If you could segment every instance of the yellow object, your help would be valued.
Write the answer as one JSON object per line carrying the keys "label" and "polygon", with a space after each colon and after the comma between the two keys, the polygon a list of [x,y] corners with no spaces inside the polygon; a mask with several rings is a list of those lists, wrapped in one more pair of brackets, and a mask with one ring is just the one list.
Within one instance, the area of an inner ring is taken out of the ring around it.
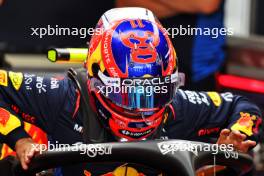
{"label": "yellow object", "polygon": [[119,166],[121,167],[116,168],[113,173],[114,176],[122,176],[126,175],[131,176],[139,176],[139,174],[137,170],[131,167],[123,166]]}
{"label": "yellow object", "polygon": [[17,90],[19,90],[23,81],[23,74],[20,72],[18,73],[10,71],[9,73],[9,77],[12,83],[13,87]]}
{"label": "yellow object", "polygon": [[220,171],[222,171],[226,169],[226,166],[214,165],[216,166],[209,165],[207,166],[205,166],[197,170],[199,171],[196,171],[196,176],[215,176],[216,173]]}
{"label": "yellow object", "polygon": [[4,70],[0,70],[0,85],[4,86],[8,86],[8,81],[7,72]]}
{"label": "yellow object", "polygon": [[48,59],[53,62],[56,62],[56,57],[57,59],[56,55],[56,51],[54,50],[49,50],[48,53]]}
{"label": "yellow object", "polygon": [[217,105],[217,107],[221,105],[222,101],[220,95],[216,92],[207,92],[208,96],[210,97],[213,102],[216,107]]}
{"label": "yellow object", "polygon": [[77,62],[85,62],[87,58],[88,53],[88,49],[84,48],[68,48],[68,50],[70,54],[70,61]]}
{"label": "yellow object", "polygon": [[[4,124],[0,123],[0,133],[4,135],[5,136],[7,135],[12,131],[17,128],[21,126],[21,122],[20,121],[17,117],[13,115],[8,112],[10,115],[6,123]],[[3,109],[2,110],[3,112]]]}
{"label": "yellow object", "polygon": [[89,53],[92,55],[89,56],[89,60],[87,64],[87,68],[89,75],[89,76],[93,76],[92,69],[92,65],[95,63],[99,64],[100,68],[100,71],[103,72],[105,71],[105,67],[103,61],[102,62],[101,46],[101,42],[100,42],[97,47],[93,53]]}
{"label": "yellow object", "polygon": [[86,48],[53,48],[55,49],[50,49],[48,52],[48,59],[52,62],[63,61],[63,62],[67,61],[68,62],[81,63],[86,61],[88,53],[88,49]]}
{"label": "yellow object", "polygon": [[[173,49],[174,57],[177,58],[177,54],[175,48],[174,50],[174,46]],[[175,62],[174,68],[177,68],[177,59]]]}
{"label": "yellow object", "polygon": [[254,115],[251,116],[249,113],[246,113],[240,112],[241,117],[240,118],[231,128],[231,130],[236,130],[244,133],[249,136],[252,136],[253,134],[253,133],[252,129],[254,124],[253,120],[256,120],[256,116]]}
{"label": "yellow object", "polygon": [[164,114],[164,118],[163,123],[165,124],[167,121],[168,117],[168,113],[167,112]]}

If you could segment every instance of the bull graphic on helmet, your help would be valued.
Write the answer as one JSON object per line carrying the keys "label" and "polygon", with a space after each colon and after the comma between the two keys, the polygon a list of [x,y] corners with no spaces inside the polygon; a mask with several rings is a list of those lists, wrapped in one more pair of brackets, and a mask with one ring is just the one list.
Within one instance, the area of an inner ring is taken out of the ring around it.
{"label": "bull graphic on helmet", "polygon": [[156,62],[157,57],[157,53],[156,48],[160,42],[159,39],[158,35],[150,31],[145,31],[142,36],[139,35],[135,32],[121,33],[119,34],[122,42],[126,47],[131,48],[131,56],[132,62],[140,63],[144,64]]}

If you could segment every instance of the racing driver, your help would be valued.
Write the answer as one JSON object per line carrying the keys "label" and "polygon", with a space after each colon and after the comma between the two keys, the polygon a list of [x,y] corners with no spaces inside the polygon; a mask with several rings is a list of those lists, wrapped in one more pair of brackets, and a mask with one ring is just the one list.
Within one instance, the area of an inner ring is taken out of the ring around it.
{"label": "racing driver", "polygon": [[[152,12],[143,8],[116,8],[108,11],[103,14],[95,28],[98,32],[93,35],[90,42],[88,57],[84,68],[76,70],[70,70],[66,75],[55,75],[24,73],[0,70],[0,136],[1,142],[6,143],[15,150],[23,168],[27,169],[33,156],[40,151],[33,147],[34,142],[24,130],[22,121],[26,121],[39,127],[47,133],[52,142],[64,144],[73,144],[79,142],[98,142],[117,141],[121,142],[154,139],[181,139],[216,143],[221,144],[233,144],[235,149],[241,152],[247,152],[259,142],[262,122],[260,109],[244,97],[235,95],[231,93],[199,92],[177,89],[183,82],[182,76],[178,72],[178,65],[175,51],[167,33]],[[64,175],[115,175],[125,167],[129,168],[125,175],[154,175],[154,173],[145,168],[117,163],[110,166],[99,166],[91,164],[61,168],[58,172]]]}

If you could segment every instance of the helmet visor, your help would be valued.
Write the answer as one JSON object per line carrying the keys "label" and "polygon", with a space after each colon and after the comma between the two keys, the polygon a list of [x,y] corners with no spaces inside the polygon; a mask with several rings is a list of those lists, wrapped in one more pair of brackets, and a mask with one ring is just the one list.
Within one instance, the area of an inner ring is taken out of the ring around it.
{"label": "helmet visor", "polygon": [[109,77],[105,75],[99,71],[98,78],[91,78],[91,89],[99,93],[112,102],[119,106],[129,110],[150,111],[156,108],[164,107],[166,105],[170,103],[175,95],[177,89],[181,83],[177,71],[173,74],[168,76],[162,77],[133,78],[117,78]]}

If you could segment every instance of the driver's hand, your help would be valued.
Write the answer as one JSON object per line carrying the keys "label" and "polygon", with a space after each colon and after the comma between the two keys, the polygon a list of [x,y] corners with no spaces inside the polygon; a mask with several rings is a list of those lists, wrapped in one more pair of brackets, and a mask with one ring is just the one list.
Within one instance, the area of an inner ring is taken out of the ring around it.
{"label": "driver's hand", "polygon": [[15,148],[17,156],[21,163],[23,169],[27,170],[28,169],[28,165],[35,154],[39,153],[40,151],[40,150],[37,144],[30,138],[25,138],[18,140],[16,143]]}
{"label": "driver's hand", "polygon": [[248,149],[255,146],[256,144],[256,142],[251,140],[246,140],[246,135],[241,133],[238,131],[231,131],[228,129],[223,129],[221,132],[219,137],[217,141],[217,144],[233,144],[235,150],[239,151],[240,152],[244,152],[244,153],[248,152]]}

